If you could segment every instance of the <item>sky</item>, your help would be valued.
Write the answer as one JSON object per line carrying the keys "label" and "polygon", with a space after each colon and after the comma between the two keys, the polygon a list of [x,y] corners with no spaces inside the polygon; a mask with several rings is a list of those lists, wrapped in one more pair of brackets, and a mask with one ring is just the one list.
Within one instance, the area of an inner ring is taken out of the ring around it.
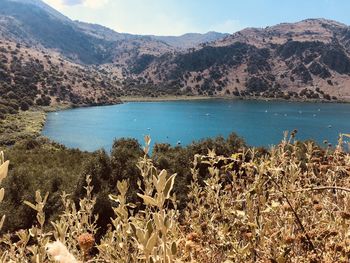
{"label": "sky", "polygon": [[113,29],[118,32],[148,35],[179,35],[191,32],[203,33],[213,31],[232,33],[247,27],[265,27],[284,22],[296,22],[308,18],[325,18],[335,20],[350,25],[350,0],[345,0],[42,0],[72,19],[103,25]]}

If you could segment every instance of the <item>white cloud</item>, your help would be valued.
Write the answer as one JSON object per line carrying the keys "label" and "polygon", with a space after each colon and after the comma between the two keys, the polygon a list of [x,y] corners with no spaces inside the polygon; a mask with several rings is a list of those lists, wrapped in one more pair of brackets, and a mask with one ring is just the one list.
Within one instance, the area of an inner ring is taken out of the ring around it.
{"label": "white cloud", "polygon": [[56,9],[61,10],[64,8],[64,4],[63,4],[62,0],[44,0],[44,2],[45,2],[51,6]]}
{"label": "white cloud", "polygon": [[89,8],[96,9],[100,8],[106,5],[107,3],[108,5],[109,0],[85,0],[84,2],[83,0],[83,5]]}
{"label": "white cloud", "polygon": [[226,33],[232,33],[236,32],[245,28],[245,26],[241,24],[239,20],[236,20],[230,19],[220,23],[216,24],[210,27],[210,30],[213,31],[221,32]]}
{"label": "white cloud", "polygon": [[[111,28],[119,32],[124,32],[136,34],[176,35],[180,35],[190,31],[199,31],[193,24],[192,18],[172,0],[151,1],[137,0],[111,0],[103,7],[93,12],[86,6],[90,4],[90,8],[94,6],[94,0],[86,0],[85,6],[72,6],[65,10],[65,15],[74,19],[101,24]],[[99,2],[105,1],[107,0],[99,0]]]}
{"label": "white cloud", "polygon": [[86,7],[92,9],[97,9],[101,8],[107,4],[108,4],[109,0],[44,0],[46,3],[59,10],[63,10],[67,7],[72,6],[81,6]]}
{"label": "white cloud", "polygon": [[[230,19],[226,20],[221,17],[221,21],[215,18],[209,19],[205,17],[206,21],[202,21],[203,17],[198,18],[193,12],[193,7],[189,9],[187,0],[86,0],[43,0],[58,10],[71,19],[76,20],[104,25],[117,31],[136,34],[169,35],[180,35],[191,32],[205,33],[208,31],[214,31],[232,33],[244,28],[238,20]],[[197,13],[200,7],[195,5]]]}
{"label": "white cloud", "polygon": [[125,32],[137,34],[146,34],[153,35],[151,34],[160,35],[181,35],[188,32],[197,31],[197,29],[192,26],[191,22],[184,18],[180,17],[174,17],[167,14],[156,13],[151,16],[144,17],[141,13],[138,17],[136,16],[127,17],[127,12],[125,15],[121,14],[119,18],[114,21],[113,27],[120,32]]}

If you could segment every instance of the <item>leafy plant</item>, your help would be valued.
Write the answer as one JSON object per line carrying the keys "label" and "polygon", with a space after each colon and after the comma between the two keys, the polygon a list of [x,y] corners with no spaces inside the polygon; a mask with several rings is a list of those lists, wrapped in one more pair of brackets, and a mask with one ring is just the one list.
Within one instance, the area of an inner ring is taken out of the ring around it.
{"label": "leafy plant", "polygon": [[35,202],[24,202],[36,212],[36,222],[31,228],[0,236],[0,257],[3,262],[151,262],[167,263],[174,262],[342,262],[350,262],[350,211],[348,205],[350,194],[350,154],[345,150],[344,139],[349,134],[341,134],[337,148],[321,148],[310,142],[302,143],[295,140],[296,130],[290,134],[286,133],[281,143],[264,154],[252,148],[246,148],[235,151],[228,155],[218,155],[213,149],[204,154],[195,154],[191,170],[192,180],[189,186],[186,208],[179,210],[177,197],[173,190],[177,175],[155,167],[149,156],[150,137],[146,137],[146,144],[143,157],[140,157],[137,166],[140,174],[135,191],[138,198],[134,203],[128,200],[130,185],[127,179],[116,182],[116,192],[108,195],[114,215],[110,219],[110,224],[105,234],[97,241],[97,217],[93,212],[96,205],[91,176],[86,177],[86,195],[76,204],[63,192],[62,199],[64,210],[58,219],[51,222],[52,229],[46,219],[44,208],[48,199],[48,194],[43,198],[38,190],[35,196]]}
{"label": "leafy plant", "polygon": [[[4,178],[6,178],[8,171],[9,163],[8,159],[6,162],[4,158],[4,153],[2,152],[0,152],[0,185]],[[1,188],[0,191],[0,203],[3,201],[5,192],[4,188]],[[5,220],[5,215],[3,215],[0,221],[0,229],[1,229]]]}

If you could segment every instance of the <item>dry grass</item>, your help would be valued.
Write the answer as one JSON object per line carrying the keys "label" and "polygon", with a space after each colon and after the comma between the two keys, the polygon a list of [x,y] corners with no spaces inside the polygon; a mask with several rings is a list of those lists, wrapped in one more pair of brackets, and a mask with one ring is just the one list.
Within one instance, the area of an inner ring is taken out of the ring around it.
{"label": "dry grass", "polygon": [[179,96],[172,96],[168,95],[170,96],[147,97],[135,96],[130,96],[120,97],[120,99],[124,102],[154,102],[173,101],[185,101],[200,100],[221,99],[219,98],[233,99],[233,97],[223,97],[215,96],[217,97],[199,96],[183,96],[185,95]]}
{"label": "dry grass", "polygon": [[[159,171],[147,156],[150,139],[146,138],[145,156],[141,158],[138,164],[142,177],[138,183],[140,203],[134,204],[128,203],[126,197],[128,181],[119,182],[117,186],[119,194],[108,196],[115,204],[114,209],[115,217],[111,219],[110,228],[100,242],[95,243],[96,219],[92,213],[96,201],[92,195],[91,178],[87,177],[86,197],[81,200],[78,208],[64,192],[62,198],[65,209],[57,222],[51,222],[53,230],[47,230],[43,209],[47,197],[42,198],[40,192],[36,192],[36,204],[27,204],[37,211],[37,224],[30,229],[4,235],[0,238],[1,246],[0,254],[2,262],[80,262],[276,262],[350,262],[350,207],[350,154],[344,151],[342,136],[336,149],[321,149],[311,143],[305,144],[294,141],[294,132],[290,137],[285,139],[266,156],[257,156],[254,149],[234,153],[230,156],[217,156],[212,150],[205,156],[195,155],[193,164],[191,189],[187,208],[181,212],[177,209],[176,198],[171,192],[176,175],[168,175],[165,170]],[[202,182],[198,176],[199,167],[208,169],[208,177]]]}
{"label": "dry grass", "polygon": [[35,138],[39,136],[44,125],[46,118],[46,114],[41,110],[37,110],[35,111],[22,111],[17,114],[13,115],[7,115],[5,119],[0,121],[0,145],[11,145],[18,141],[22,139]]}

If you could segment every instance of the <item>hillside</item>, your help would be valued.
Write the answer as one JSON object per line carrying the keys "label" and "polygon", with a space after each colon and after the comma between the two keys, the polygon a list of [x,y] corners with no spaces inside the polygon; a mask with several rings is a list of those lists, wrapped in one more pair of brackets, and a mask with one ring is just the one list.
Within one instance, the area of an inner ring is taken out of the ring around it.
{"label": "hillside", "polygon": [[129,53],[130,58],[139,53],[148,53],[152,54],[172,50],[168,45],[162,42],[150,39],[149,37],[144,37],[128,35],[128,37],[110,30],[106,33],[110,36],[107,38],[102,26],[94,26],[73,21],[57,12],[41,1],[17,0],[2,0],[0,3],[0,34],[4,39],[18,42],[24,44],[28,44],[34,47],[42,47],[56,50],[66,57],[75,62],[86,64],[118,63],[120,55]]}
{"label": "hillside", "polygon": [[[156,88],[148,82],[134,76],[152,62],[165,54],[171,54],[184,49],[169,44],[153,37],[120,33],[100,25],[86,23],[69,19],[40,0],[2,0],[0,4],[0,37],[2,52],[7,54],[3,62],[1,94],[4,99],[10,90],[17,94],[19,90],[18,85],[19,81],[13,81],[14,77],[20,78],[25,77],[32,88],[28,86],[18,94],[30,98],[29,105],[35,104],[36,99],[40,97],[42,92],[45,96],[49,93],[51,102],[47,99],[44,104],[54,105],[58,102],[77,104],[103,104],[118,101],[118,97],[124,95],[141,96],[170,95],[179,91],[175,88],[164,88],[160,85]],[[218,39],[220,34],[210,33],[205,35],[195,34],[175,38],[183,43],[185,47],[191,47],[213,39]],[[56,81],[47,85],[38,84],[40,80],[29,77],[30,73],[43,75]],[[63,98],[56,89],[52,90],[51,85],[67,87],[70,93]],[[28,65],[26,69],[14,70],[13,61],[20,65]],[[56,75],[60,71],[67,74],[68,78],[64,79]],[[73,74],[77,74],[84,80],[69,79]],[[55,57],[45,66],[39,63],[50,60],[46,57]],[[105,95],[105,86],[114,91]],[[85,91],[87,86],[93,90]],[[39,91],[33,90],[34,85]],[[100,85],[102,78],[104,83]],[[21,48],[16,48],[17,44]]]}
{"label": "hillside", "polygon": [[[107,95],[109,102],[117,99],[113,95],[151,96],[184,95],[227,96],[278,98],[301,100],[350,100],[350,28],[346,25],[334,21],[322,19],[310,19],[295,23],[285,23],[265,28],[248,28],[230,35],[213,32],[205,34],[186,34],[178,37],[166,36],[147,36],[119,33],[104,26],[71,20],[39,0],[2,0],[0,4],[0,41],[18,44],[30,50],[35,61],[37,54],[44,52],[49,56],[58,56],[69,65],[73,65],[87,74],[91,71],[103,75],[111,90],[117,91]],[[86,79],[84,85],[89,86],[98,94],[103,93],[104,85],[98,85],[99,79]],[[67,80],[64,84],[68,84],[81,94],[81,88]],[[99,100],[98,95],[92,95],[92,101]],[[21,63],[28,63],[19,56]],[[61,98],[68,103],[73,100]],[[44,86],[43,92],[50,92]],[[58,78],[57,83],[62,84]]]}
{"label": "hillside", "polygon": [[57,51],[67,58],[75,62],[85,64],[103,64],[110,63],[117,67],[127,68],[131,62],[141,56],[146,55],[157,57],[165,53],[174,52],[178,49],[192,48],[203,43],[221,38],[224,34],[212,32],[205,34],[189,34],[179,37],[162,37],[135,35],[115,32],[115,31],[99,25],[70,20],[70,19],[39,0],[2,0],[0,3],[0,33],[1,39],[9,40],[24,44],[28,44],[32,47],[43,47],[47,49],[52,49]]}
{"label": "hillside", "polygon": [[91,67],[84,67],[66,60],[57,53],[38,50],[23,46],[15,42],[1,41],[0,44],[0,119],[4,114],[11,113],[16,113],[19,109],[26,110],[33,105],[46,106],[59,104],[90,105],[101,105],[121,102],[118,98],[122,94],[121,89],[122,85],[105,72]]}
{"label": "hillside", "polygon": [[191,48],[207,43],[216,41],[222,39],[227,36],[230,34],[228,34],[220,33],[211,31],[204,34],[194,33],[189,33],[179,36],[149,36],[152,38],[166,43],[174,47],[182,49],[187,49]]}
{"label": "hillside", "polygon": [[142,76],[150,79],[156,83],[172,83],[178,86],[181,90],[196,94],[219,95],[229,94],[242,95],[255,95],[267,97],[304,98],[324,99],[329,100],[331,95],[342,99],[350,99],[350,60],[349,56],[350,48],[350,27],[336,22],[323,19],[310,19],[292,24],[283,24],[263,29],[249,28],[194,50],[184,53],[164,56],[158,59],[143,69]]}

